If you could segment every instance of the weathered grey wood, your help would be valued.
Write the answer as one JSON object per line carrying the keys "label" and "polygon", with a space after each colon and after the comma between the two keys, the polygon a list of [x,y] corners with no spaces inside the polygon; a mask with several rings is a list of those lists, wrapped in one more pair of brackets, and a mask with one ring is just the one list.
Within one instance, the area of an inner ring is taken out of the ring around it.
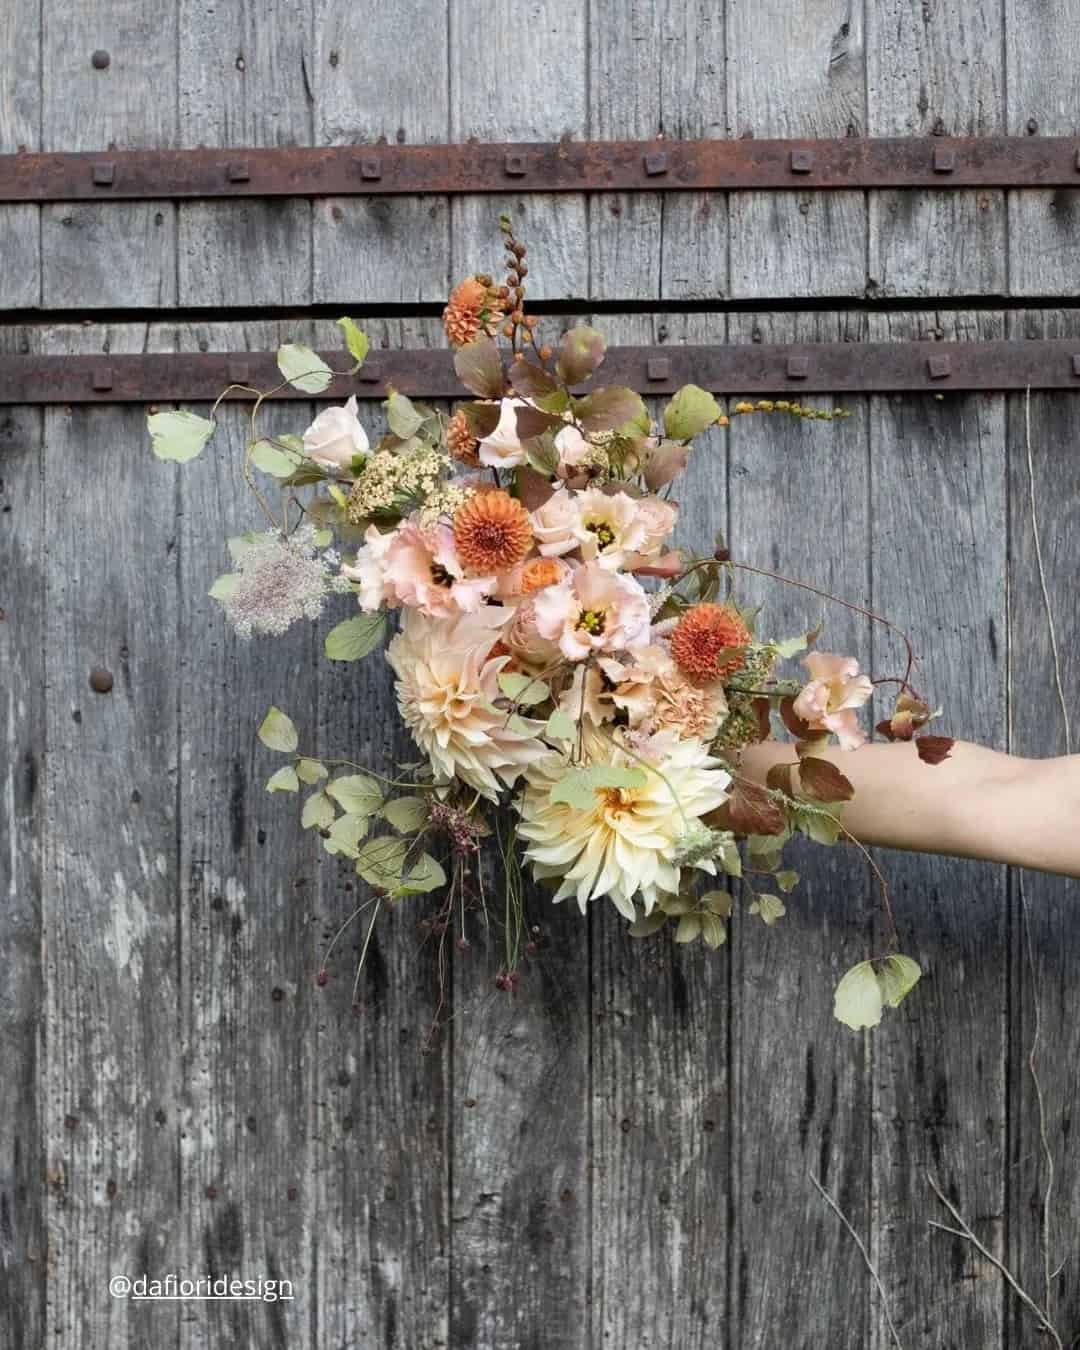
{"label": "weathered grey wood", "polygon": [[[1049,1225],[1051,1269],[1071,1264],[1080,1198],[1080,1172],[1071,1130],[1077,1116],[1077,1030],[1072,1003],[1077,944],[1077,881],[1017,870],[1011,876],[1013,985],[1010,1001],[1010,1111],[1008,1243],[1010,1265],[1039,1304],[1044,1301],[1038,1215],[1048,1178],[1039,1145],[1038,1104],[1027,1061],[1035,1033],[1035,998],[1038,1002],[1041,1025],[1036,1065],[1045,1102],[1046,1130],[1055,1170]],[[1014,396],[1009,405],[1009,583],[1010,749],[1022,756],[1057,756],[1066,751],[1065,727],[1055,686],[1049,624],[1033,537],[1024,396]],[[1074,600],[1075,542],[1080,515],[1074,448],[1080,432],[1080,412],[1075,399],[1032,395],[1030,410],[1031,450],[1038,531],[1071,729],[1071,749],[1077,752],[1078,610]],[[1075,312],[1021,312],[1010,316],[1010,337],[1056,336],[1080,338]],[[1053,1314],[1067,1345],[1080,1333],[1080,1284],[1064,1275],[1053,1282]],[[1031,1317],[1010,1301],[1013,1345],[1027,1345],[1033,1337]],[[1030,924],[1030,961],[1026,942],[1024,900]]]}
{"label": "weathered grey wood", "polygon": [[[694,1348],[725,1344],[730,1233],[730,952],[676,947],[669,934],[640,941],[628,938],[626,921],[603,899],[593,906],[591,980],[592,1044],[592,1318],[589,1345]],[[677,538],[689,549],[710,553],[717,530],[727,530],[726,443],[718,429],[699,439],[688,473],[675,485],[681,518]],[[650,343],[664,338],[672,343],[722,341],[726,325],[723,316],[614,317],[600,321],[612,342]]]}
{"label": "weathered grey wood", "polygon": [[[725,133],[724,24],[723,7],[701,0],[676,6],[628,6],[625,19],[600,5],[589,10],[589,135],[604,139],[645,139],[655,137],[710,138]],[[635,194],[595,195],[590,204],[590,295],[604,299],[711,298],[727,292],[727,201],[724,193]]]}
{"label": "weathered grey wood", "polygon": [[[903,1008],[885,1019],[873,1039],[873,1255],[889,1292],[894,1317],[926,1346],[1003,1345],[1002,1286],[959,1240],[929,1232],[926,1220],[942,1218],[924,1175],[930,1170],[999,1257],[1004,1253],[1007,1022],[1002,994],[1009,976],[1005,869],[984,863],[885,853],[878,858],[889,878],[902,949],[922,965],[925,978]],[[933,706],[945,707],[939,730],[1001,748],[1005,745],[1005,652],[1006,464],[1003,396],[875,397],[871,411],[871,557],[874,609],[913,635],[920,662],[913,680]],[[1002,337],[1000,313],[872,315],[869,334],[876,340],[916,338],[939,329],[947,340]],[[876,627],[873,640],[875,673],[903,675],[903,649]],[[882,1350],[891,1343],[879,1322],[874,1344]]]}
{"label": "weathered grey wood", "polygon": [[[93,6],[43,5],[42,60],[42,149],[70,151],[172,147],[176,142],[176,64],[177,0],[164,0],[154,8],[152,34],[141,9],[121,0],[96,0]],[[42,304],[55,308],[160,307],[176,303],[176,213],[172,202],[145,202],[114,204],[92,202],[42,207]],[[95,69],[90,60],[95,51],[109,53],[107,69]]]}
{"label": "weathered grey wood", "polygon": [[[0,1116],[0,1340],[12,1350],[28,1350],[46,1341],[45,1317],[46,1252],[42,1179],[45,1171],[38,1086],[43,1074],[44,1037],[41,956],[43,781],[46,726],[44,698],[44,496],[42,470],[42,410],[8,407],[0,416],[0,687],[0,892],[4,913],[0,928],[0,959],[6,976],[0,988],[0,1080],[7,1085],[7,1102]],[[17,328],[0,330],[0,350],[30,346],[29,336]]]}
{"label": "weathered grey wood", "polygon": [[[13,54],[0,65],[0,154],[40,149],[41,82],[40,61],[41,6],[38,0],[8,0],[0,11],[0,51]],[[38,305],[40,298],[40,207],[30,204],[5,207],[0,214],[0,308],[17,309]]]}
{"label": "weathered grey wood", "polygon": [[[181,145],[274,146],[312,144],[313,121],[309,66],[311,59],[311,0],[273,0],[253,6],[220,5],[211,0],[178,0],[181,39],[178,58],[179,138]],[[304,199],[248,200],[241,201],[189,202],[178,206],[178,304],[203,306],[308,303],[311,298],[312,202]]]}
{"label": "weathered grey wood", "polygon": [[[1025,5],[1021,0],[1006,0],[1003,6],[1007,71],[1007,130],[1014,135],[1075,135],[1080,129],[1080,69],[1075,59],[1076,14],[1069,0],[1046,0],[1038,6]],[[1014,295],[1074,295],[1080,260],[1080,194],[1072,188],[1010,193],[1008,244],[1010,293]]]}
{"label": "weathered grey wood", "polygon": [[[175,470],[146,455],[144,413],[138,408],[49,408],[43,456],[47,754],[44,777],[43,889],[45,1065],[37,1083],[48,1191],[47,1315],[49,1339],[73,1345],[158,1344],[176,1339],[179,1304],[114,1300],[107,1289],[111,1275],[159,1275],[180,1269],[176,1187],[183,1147],[179,1119],[181,1071],[177,935],[177,814],[178,598]],[[144,326],[46,330],[43,351],[142,350]],[[94,692],[88,678],[96,667],[112,672],[111,692]]]}
{"label": "weathered grey wood", "polygon": [[[871,953],[869,915],[876,901],[866,862],[854,849],[840,845],[829,851],[800,839],[785,849],[785,860],[801,874],[783,917],[772,929],[747,910],[755,878],[747,876],[732,930],[732,1161],[735,1229],[732,1235],[732,1345],[764,1348],[793,1342],[833,1346],[866,1344],[869,1288],[857,1249],[808,1179],[817,1176],[865,1240],[869,1221],[868,1046],[832,1018],[832,993],[842,971]],[[868,413],[865,399],[838,400],[853,416],[829,424],[796,420],[778,413],[734,416],[730,432],[730,546],[734,558],[809,583],[859,606],[869,602]],[[836,605],[778,582],[736,573],[739,601],[745,606],[764,605],[757,624],[761,636],[789,637],[824,623],[818,649],[854,655],[867,670],[871,654],[868,621]],[[731,341],[865,341],[867,324],[861,315],[731,315]],[[796,661],[780,673],[806,677]],[[832,407],[829,399],[811,398],[813,406]],[[759,889],[777,893],[766,877]]]}
{"label": "weathered grey wood", "polygon": [[[587,72],[585,7],[573,0],[537,0],[524,10],[499,0],[475,0],[450,7],[451,116],[450,125],[453,140],[554,140],[563,136],[580,137],[587,122]],[[474,271],[504,272],[498,226],[499,213],[509,212],[519,237],[528,244],[528,289],[532,299],[582,297],[589,293],[589,236],[586,200],[577,194],[515,196],[511,188],[506,194],[456,200],[452,204],[451,274],[455,281]]]}
{"label": "weathered grey wood", "polygon": [[[315,0],[312,78],[316,144],[439,143],[449,139],[448,0],[420,0],[366,7]],[[450,207],[445,198],[387,199],[324,198],[314,203],[314,299],[321,302],[368,302],[409,303],[445,300],[450,284]]]}
{"label": "weathered grey wood", "polygon": [[[307,747],[316,746],[318,672],[315,627],[303,623],[281,638],[238,640],[207,592],[217,575],[232,569],[225,538],[268,527],[239,472],[249,427],[242,406],[229,405],[220,416],[220,432],[202,458],[182,469],[179,485],[180,673],[180,885],[177,911],[183,1063],[178,1221],[183,1243],[182,1269],[241,1279],[289,1279],[293,1302],[208,1302],[185,1306],[181,1327],[182,1347],[308,1345],[316,1314],[314,1124],[318,1054],[316,990],[318,839],[299,830],[299,798],[264,792],[265,781],[285,760],[256,741],[256,729],[270,705],[279,706],[293,718]],[[177,336],[179,349],[272,349],[289,338],[311,341],[305,326],[294,324],[184,327]],[[259,426],[267,431],[303,431],[311,405],[289,402],[264,409]],[[154,335],[166,349],[173,336],[167,329]]]}
{"label": "weathered grey wood", "polygon": [[[729,57],[727,91],[729,137],[862,135],[866,129],[862,7],[849,0],[808,0],[799,6],[775,0],[727,0],[726,49]],[[732,193],[729,199],[731,295],[738,297],[771,296],[862,295],[866,281],[866,218],[864,194],[851,192]]]}
{"label": "weathered grey wood", "polygon": [[[318,1314],[312,1345],[448,1346],[450,1237],[449,1212],[451,1002],[440,1008],[436,937],[419,930],[418,921],[437,910],[440,896],[417,896],[380,915],[358,991],[361,1009],[351,1009],[356,964],[372,912],[369,907],[352,922],[329,961],[330,983],[316,992],[317,1043],[314,1127]],[[420,758],[397,713],[391,670],[375,652],[358,665],[328,663],[319,651],[317,745],[326,758],[345,757],[392,777],[395,767]],[[311,901],[317,924],[305,955],[307,967],[317,967],[334,936],[356,908],[373,897],[346,864],[338,866],[308,845],[307,857],[319,871]],[[441,325],[430,320],[364,322],[372,347],[441,344]],[[372,442],[386,429],[382,409],[369,403],[360,410]],[[326,323],[315,327],[316,346],[339,344],[340,331]],[[321,629],[354,612],[355,602],[344,596]]]}
{"label": "weathered grey wood", "polygon": [[[876,136],[972,136],[1001,134],[1004,130],[1004,59],[1000,0],[975,0],[962,4],[914,5],[894,3],[867,7],[867,66],[868,134]],[[869,192],[869,287],[878,295],[1004,294],[1007,288],[1005,192],[984,189],[976,191]]]}

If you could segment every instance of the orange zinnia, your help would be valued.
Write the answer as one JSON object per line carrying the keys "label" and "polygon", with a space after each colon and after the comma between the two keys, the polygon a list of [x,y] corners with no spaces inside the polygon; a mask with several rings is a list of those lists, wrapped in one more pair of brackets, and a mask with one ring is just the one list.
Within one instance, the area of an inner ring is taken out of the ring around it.
{"label": "orange zinnia", "polygon": [[702,603],[689,610],[678,623],[671,637],[671,652],[677,664],[693,683],[703,685],[721,680],[742,668],[746,662],[745,651],[731,651],[747,647],[751,641],[751,634],[742,618],[733,606]]}
{"label": "orange zinnia", "polygon": [[486,333],[492,333],[502,316],[505,306],[503,299],[492,286],[490,277],[474,275],[467,278],[453,289],[443,313],[444,328],[451,344],[457,347],[466,345]]}
{"label": "orange zinnia", "polygon": [[532,544],[532,529],[528,514],[520,502],[501,489],[474,493],[456,512],[453,521],[454,541],[458,556],[466,568],[476,575],[487,576],[507,571],[523,560]]}

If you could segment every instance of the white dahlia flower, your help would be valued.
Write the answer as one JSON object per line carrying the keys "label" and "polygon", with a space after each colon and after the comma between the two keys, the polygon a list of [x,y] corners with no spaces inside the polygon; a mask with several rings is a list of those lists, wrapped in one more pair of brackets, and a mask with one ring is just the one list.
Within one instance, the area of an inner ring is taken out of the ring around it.
{"label": "white dahlia flower", "polygon": [[[551,790],[569,770],[565,757],[551,753],[529,768],[519,806],[521,821],[517,832],[528,844],[525,854],[538,878],[562,877],[555,901],[575,895],[583,914],[589,900],[608,895],[625,918],[634,919],[634,895],[640,895],[648,914],[662,895],[679,892],[679,868],[671,861],[677,841],[705,815],[725,802],[731,777],[698,740],[674,742],[668,755],[652,770],[627,753],[615,741],[598,731],[586,729],[583,738],[583,760],[586,765],[607,764],[643,772],[645,781],[638,787],[596,789],[591,810],[551,801]],[[715,863],[710,857],[695,865],[715,875]]]}
{"label": "white dahlia flower", "polygon": [[397,677],[396,689],[399,711],[418,745],[428,755],[437,778],[444,781],[456,776],[492,801],[497,800],[501,783],[512,784],[524,769],[547,751],[536,737],[519,729],[523,722],[529,733],[540,732],[544,723],[516,718],[517,731],[508,726],[508,713],[493,706],[501,696],[496,677],[510,658],[490,656],[505,611],[493,606],[485,609],[453,619],[431,619],[418,610],[406,610],[402,628],[388,647],[387,658]]}

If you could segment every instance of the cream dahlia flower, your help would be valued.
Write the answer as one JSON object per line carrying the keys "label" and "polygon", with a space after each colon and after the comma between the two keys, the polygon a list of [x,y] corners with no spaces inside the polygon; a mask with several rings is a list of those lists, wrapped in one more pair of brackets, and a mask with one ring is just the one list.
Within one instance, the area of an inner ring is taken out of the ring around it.
{"label": "cream dahlia flower", "polygon": [[[479,612],[452,619],[431,619],[414,610],[406,611],[402,628],[389,645],[387,658],[397,677],[396,690],[399,710],[416,743],[428,755],[437,778],[444,781],[456,776],[493,802],[498,797],[501,783],[512,784],[525,768],[546,753],[546,747],[533,735],[509,728],[507,712],[493,707],[501,695],[496,678],[509,658],[490,656],[504,613],[496,607],[486,607]],[[544,723],[517,719],[532,732],[540,732]]]}
{"label": "cream dahlia flower", "polygon": [[[521,820],[517,833],[528,843],[525,854],[538,878],[563,878],[554,898],[557,902],[574,894],[583,913],[589,901],[607,895],[626,918],[635,918],[634,897],[639,894],[648,914],[662,895],[679,892],[680,870],[671,860],[677,841],[704,815],[725,802],[730,776],[698,741],[688,740],[675,743],[656,771],[650,771],[604,734],[587,727],[583,735],[583,759],[588,765],[609,764],[644,773],[644,783],[638,787],[597,789],[591,810],[551,801],[551,789],[567,773],[567,759],[552,752],[529,768],[519,805]],[[715,875],[715,863],[710,857],[695,865]]]}

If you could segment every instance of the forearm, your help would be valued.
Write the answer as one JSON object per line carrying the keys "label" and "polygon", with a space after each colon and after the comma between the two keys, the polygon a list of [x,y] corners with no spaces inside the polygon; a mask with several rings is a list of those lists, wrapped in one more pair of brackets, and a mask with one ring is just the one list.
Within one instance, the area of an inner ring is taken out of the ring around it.
{"label": "forearm", "polygon": [[[1080,755],[1033,761],[958,740],[949,758],[936,766],[922,763],[912,743],[872,744],[850,752],[833,747],[822,755],[838,766],[855,787],[855,797],[841,812],[845,827],[862,843],[922,852],[981,858],[1080,878]],[[746,748],[741,771],[761,784],[774,764],[795,762],[794,745],[771,741]]]}

